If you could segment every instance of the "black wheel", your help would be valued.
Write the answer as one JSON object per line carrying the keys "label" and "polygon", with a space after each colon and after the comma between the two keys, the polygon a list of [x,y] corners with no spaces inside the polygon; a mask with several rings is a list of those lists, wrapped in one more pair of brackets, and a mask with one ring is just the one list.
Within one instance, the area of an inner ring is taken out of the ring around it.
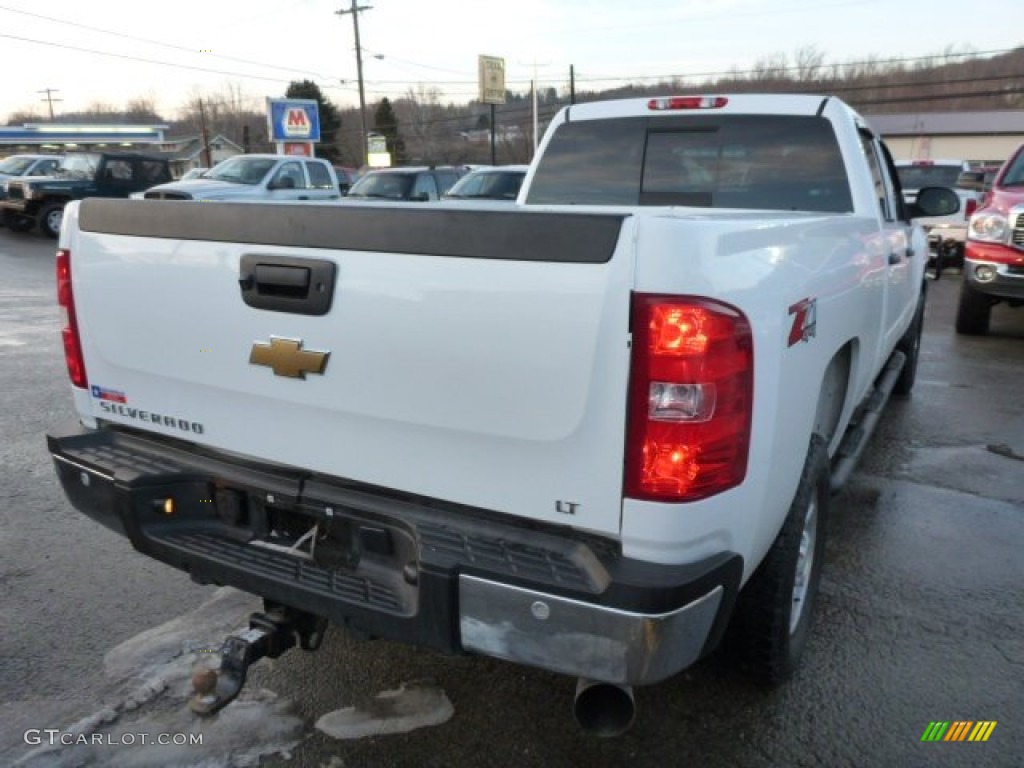
{"label": "black wheel", "polygon": [[13,232],[25,232],[31,229],[34,223],[32,219],[18,216],[10,212],[5,212],[3,219],[3,224]]}
{"label": "black wheel", "polygon": [[46,234],[52,238],[58,238],[63,217],[64,203],[51,203],[44,206],[40,214],[39,223],[40,227]]}
{"label": "black wheel", "polygon": [[965,254],[965,248],[964,243],[956,241],[949,241],[948,246],[945,251],[946,261],[945,266],[950,267],[957,268],[962,270],[964,266]]}
{"label": "black wheel", "polygon": [[988,333],[992,303],[989,297],[971,287],[965,278],[961,286],[956,322],[956,332],[965,335],[983,335]]}
{"label": "black wheel", "polygon": [[766,556],[739,594],[726,636],[726,647],[746,665],[755,679],[768,684],[782,683],[794,673],[806,645],[824,557],[825,523],[830,492],[827,449],[824,437],[813,435],[797,491],[782,528]]}
{"label": "black wheel", "polygon": [[893,388],[894,394],[902,396],[909,395],[916,380],[916,373],[918,365],[926,299],[926,292],[922,289],[912,323],[897,345],[897,349],[903,352],[907,358],[903,369]]}

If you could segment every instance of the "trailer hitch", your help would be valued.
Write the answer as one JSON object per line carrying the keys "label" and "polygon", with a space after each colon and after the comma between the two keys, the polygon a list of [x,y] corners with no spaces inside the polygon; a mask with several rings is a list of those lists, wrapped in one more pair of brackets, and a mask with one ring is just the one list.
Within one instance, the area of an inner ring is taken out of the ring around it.
{"label": "trailer hitch", "polygon": [[304,650],[314,651],[321,645],[327,626],[326,619],[282,606],[267,605],[265,612],[251,614],[247,628],[239,629],[228,637],[221,646],[219,668],[204,667],[192,675],[193,694],[189,701],[189,709],[201,716],[212,715],[232,701],[239,695],[245,683],[249,667],[263,657],[277,658],[297,644]]}

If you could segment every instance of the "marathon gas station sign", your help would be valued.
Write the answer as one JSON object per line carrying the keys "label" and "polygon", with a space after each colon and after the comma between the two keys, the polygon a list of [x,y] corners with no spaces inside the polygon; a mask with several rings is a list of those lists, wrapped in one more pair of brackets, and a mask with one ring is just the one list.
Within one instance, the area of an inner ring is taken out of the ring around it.
{"label": "marathon gas station sign", "polygon": [[275,99],[267,98],[268,136],[276,143],[278,154],[313,156],[313,144],[320,141],[320,125],[317,101],[310,99]]}

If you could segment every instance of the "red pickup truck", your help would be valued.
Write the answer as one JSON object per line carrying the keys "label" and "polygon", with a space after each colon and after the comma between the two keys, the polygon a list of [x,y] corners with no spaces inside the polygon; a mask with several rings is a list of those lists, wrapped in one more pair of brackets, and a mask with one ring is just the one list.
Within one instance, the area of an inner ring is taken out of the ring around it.
{"label": "red pickup truck", "polygon": [[1003,164],[981,206],[970,218],[967,236],[964,274],[956,322],[957,333],[969,335],[980,335],[988,333],[991,307],[1003,301],[1012,306],[1024,306],[1024,144]]}

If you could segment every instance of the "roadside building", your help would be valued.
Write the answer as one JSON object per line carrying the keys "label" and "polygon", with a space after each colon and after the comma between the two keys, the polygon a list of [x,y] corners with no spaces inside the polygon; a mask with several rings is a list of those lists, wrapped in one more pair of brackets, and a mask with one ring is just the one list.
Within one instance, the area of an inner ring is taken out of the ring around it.
{"label": "roadside building", "polygon": [[1002,163],[1017,147],[1024,143],[1024,110],[1000,110],[969,112],[931,112],[864,115],[870,123],[885,139],[896,160],[960,159],[969,161],[973,166],[983,166]]}

